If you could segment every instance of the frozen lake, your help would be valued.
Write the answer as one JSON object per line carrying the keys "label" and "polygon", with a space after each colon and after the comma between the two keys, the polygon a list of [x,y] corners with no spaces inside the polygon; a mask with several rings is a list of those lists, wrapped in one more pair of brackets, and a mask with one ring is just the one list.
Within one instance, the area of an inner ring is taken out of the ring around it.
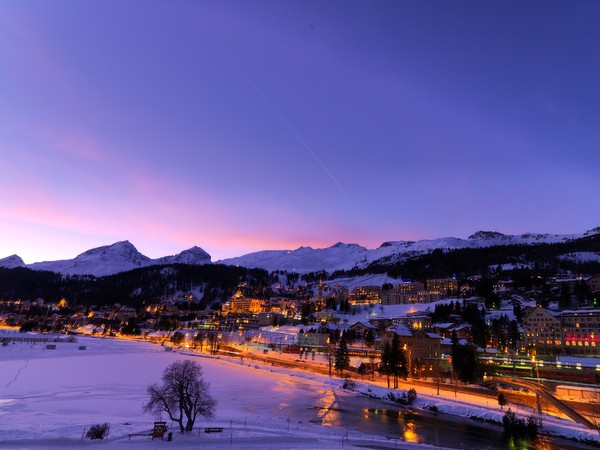
{"label": "frozen lake", "polygon": [[[46,349],[46,344],[14,343],[0,349],[0,446],[30,448],[100,445],[147,448],[151,441],[144,437],[128,439],[128,434],[148,432],[154,420],[167,419],[142,413],[142,406],[147,400],[146,385],[160,382],[162,372],[166,366],[179,359],[193,359],[203,366],[205,379],[210,382],[212,395],[218,399],[216,417],[209,422],[200,417],[196,426],[223,426],[227,431],[217,436],[196,432],[184,437],[175,432],[173,443],[152,442],[153,446],[197,446],[199,442],[216,446],[265,447],[312,448],[342,446],[347,432],[339,418],[339,404],[342,400],[346,408],[360,397],[339,388],[340,380],[316,381],[244,363],[166,352],[158,345],[141,342],[80,337],[77,343],[58,343],[55,350]],[[90,425],[108,422],[111,428],[108,442],[103,443],[80,439]]]}
{"label": "frozen lake", "polygon": [[[56,343],[56,349],[46,349],[46,344],[16,343],[0,347],[0,448],[75,448],[99,445],[103,448],[192,448],[200,446],[212,448],[336,448],[358,446],[365,448],[412,448],[418,446],[461,448],[500,448],[501,433],[498,427],[478,424],[455,416],[419,414],[407,418],[395,408],[380,401],[343,390],[339,379],[310,374],[300,374],[251,363],[166,352],[161,346],[144,342],[79,337],[76,343]],[[179,359],[192,359],[202,366],[212,394],[218,401],[215,418],[209,422],[202,418],[198,418],[196,431],[182,437],[172,426],[173,441],[152,441],[146,437],[127,438],[129,434],[149,432],[154,421],[169,419],[142,413],[142,406],[147,401],[146,386],[160,382],[164,368]],[[111,428],[109,438],[101,442],[81,438],[90,425],[108,422]],[[226,430],[222,433],[209,435],[197,431],[204,426],[219,426]],[[550,445],[545,448],[562,448]]]}

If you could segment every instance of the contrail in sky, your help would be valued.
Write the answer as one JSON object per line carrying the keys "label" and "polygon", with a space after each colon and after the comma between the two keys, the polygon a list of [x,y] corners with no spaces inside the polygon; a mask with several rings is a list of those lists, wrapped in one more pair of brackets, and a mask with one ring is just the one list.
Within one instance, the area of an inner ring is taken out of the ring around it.
{"label": "contrail in sky", "polygon": [[309,152],[325,172],[338,187],[343,192],[345,192],[342,186],[334,176],[323,163],[317,155],[303,139],[295,128],[277,109],[252,80],[224,48],[219,45],[210,33],[206,32],[213,43],[238,71],[253,89],[270,108],[273,112],[291,132],[305,149]]}

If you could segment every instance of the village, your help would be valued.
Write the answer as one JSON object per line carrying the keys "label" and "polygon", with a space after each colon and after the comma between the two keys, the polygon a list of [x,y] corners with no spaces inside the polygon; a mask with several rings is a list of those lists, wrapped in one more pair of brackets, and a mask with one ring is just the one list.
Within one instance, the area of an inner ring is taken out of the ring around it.
{"label": "village", "polygon": [[55,304],[45,303],[43,299],[32,301],[0,301],[0,325],[23,331],[136,338],[161,343],[168,347],[181,347],[218,352],[238,352],[258,347],[265,356],[269,351],[292,355],[305,362],[320,357],[329,360],[331,369],[333,352],[344,342],[351,360],[344,369],[361,374],[381,371],[382,355],[395,339],[405,361],[403,373],[414,378],[442,377],[450,379],[461,375],[453,373],[452,350],[458,345],[474,349],[479,376],[508,374],[529,377],[542,370],[543,378],[559,381],[575,381],[597,384],[600,346],[600,309],[594,308],[600,288],[600,275],[590,277],[547,279],[533,290],[526,291],[509,278],[487,284],[483,293],[482,282],[475,277],[460,281],[450,278],[369,285],[363,284],[350,288],[342,282],[282,283],[271,298],[261,298],[245,283],[217,310],[199,310],[194,294],[184,293],[137,309],[119,304],[101,307],[72,307],[65,298]]}

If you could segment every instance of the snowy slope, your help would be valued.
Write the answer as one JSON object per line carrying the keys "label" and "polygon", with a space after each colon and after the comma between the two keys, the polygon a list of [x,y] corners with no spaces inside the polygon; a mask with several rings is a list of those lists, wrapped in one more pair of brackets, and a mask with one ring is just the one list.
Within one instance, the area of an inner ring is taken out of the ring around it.
{"label": "snowy slope", "polygon": [[36,270],[46,270],[71,275],[79,275],[88,274],[96,276],[101,276],[134,269],[147,265],[151,259],[139,253],[135,247],[128,241],[122,241],[111,245],[91,249],[79,255],[74,259],[54,261],[40,262],[27,265],[27,267]]}
{"label": "snowy slope", "polygon": [[253,268],[263,268],[270,271],[279,270],[295,271],[301,273],[324,270],[331,271],[342,269],[350,269],[364,260],[369,250],[356,244],[348,244],[338,243],[329,248],[314,249],[310,247],[301,247],[295,250],[271,250],[255,252],[239,257],[222,260],[218,263],[229,265],[238,265]]}
{"label": "snowy slope", "polygon": [[142,254],[128,241],[122,241],[111,245],[91,249],[79,255],[74,259],[33,263],[25,266],[31,269],[57,272],[67,275],[86,275],[103,276],[131,270],[152,265],[180,263],[189,264],[201,264],[210,263],[210,255],[200,248],[196,247],[186,250],[177,255],[164,257],[156,259],[152,259]]}
{"label": "snowy slope", "polygon": [[[448,237],[430,240],[410,241],[389,241],[374,249],[368,249],[357,244],[338,243],[326,248],[301,247],[295,250],[265,250],[219,261],[220,264],[235,265],[252,268],[262,268],[270,271],[283,270],[291,272],[306,273],[324,270],[330,273],[339,270],[348,270],[355,267],[362,268],[375,261],[394,263],[412,257],[428,253],[436,249],[448,250],[518,244],[527,245],[546,243],[559,243],[594,235],[600,234],[600,226],[585,233],[562,235],[528,233],[520,235],[506,235],[498,232],[480,231],[465,239]],[[23,266],[38,270],[46,270],[68,274],[103,276],[147,266],[162,264],[204,264],[212,262],[210,255],[200,248],[195,246],[176,255],[151,259],[138,252],[136,248],[127,240],[89,250],[70,260],[52,261],[41,262],[25,265],[20,257],[13,255],[0,260],[0,267],[14,267]],[[584,260],[596,260],[596,256],[580,254],[574,257]]]}
{"label": "snowy slope", "polygon": [[600,262],[600,253],[594,252],[577,252],[573,253],[566,254],[561,256],[560,259],[575,262]]}
{"label": "snowy slope", "polygon": [[17,255],[11,255],[11,256],[4,258],[0,259],[0,267],[13,268],[17,267],[21,267],[25,265],[24,261]]}
{"label": "snowy slope", "polygon": [[356,244],[347,244],[339,243],[327,248],[314,249],[310,247],[301,247],[295,250],[272,250],[255,252],[242,256],[218,261],[219,264],[236,265],[253,268],[262,268],[270,271],[277,270],[295,271],[301,273],[313,272],[323,270],[330,272],[337,270],[347,270],[356,267],[364,267],[370,263],[380,260],[390,262],[395,262],[430,252],[435,249],[450,250],[466,248],[476,248],[502,245],[554,243],[566,242],[572,240],[595,234],[600,234],[600,228],[596,228],[585,233],[562,235],[528,233],[520,235],[506,235],[498,232],[480,231],[465,239],[448,237],[430,240],[410,241],[391,241],[383,243],[379,248],[370,250]]}
{"label": "snowy slope", "polygon": [[153,264],[189,264],[194,265],[210,263],[211,261],[211,256],[205,251],[199,247],[195,246],[191,248],[180,253],[176,255],[163,257],[153,260]]}

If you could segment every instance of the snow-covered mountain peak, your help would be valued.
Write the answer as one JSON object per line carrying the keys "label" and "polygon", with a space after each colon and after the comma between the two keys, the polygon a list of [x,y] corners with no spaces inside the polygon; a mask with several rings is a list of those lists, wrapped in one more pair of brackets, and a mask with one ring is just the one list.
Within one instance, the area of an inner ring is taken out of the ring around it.
{"label": "snow-covered mountain peak", "polygon": [[135,269],[149,264],[152,260],[141,253],[128,241],[121,241],[110,245],[93,248],[82,253],[73,259],[68,260],[40,262],[27,265],[27,267],[37,270],[46,270],[71,275],[87,275],[102,276]]}
{"label": "snow-covered mountain peak", "polygon": [[182,252],[180,253],[189,253],[194,254],[208,256],[210,259],[210,256],[206,251],[201,248],[197,246],[194,246],[189,249],[185,250]]}
{"label": "snow-covered mountain peak", "polygon": [[314,248],[303,246],[295,250],[269,250],[256,252],[238,257],[226,259],[218,262],[229,265],[238,265],[253,268],[263,268],[270,271],[279,270],[285,270],[303,273],[322,270],[331,271],[349,269],[353,268],[358,262],[365,262],[365,255],[370,251],[357,244],[347,244],[339,242],[330,247],[324,248]]}
{"label": "snow-covered mountain peak", "polygon": [[[219,261],[220,264],[235,265],[252,268],[262,268],[269,271],[284,270],[300,273],[317,272],[323,270],[330,272],[365,267],[376,261],[382,264],[391,264],[431,252],[437,249],[448,251],[456,249],[488,247],[498,245],[534,245],[543,243],[550,244],[570,241],[584,237],[600,235],[600,226],[584,233],[565,235],[526,233],[519,235],[507,235],[494,231],[478,231],[466,239],[451,237],[414,241],[385,241],[377,249],[368,249],[358,244],[338,242],[330,247],[320,248],[302,246],[294,250],[265,250]],[[0,266],[9,267],[25,266],[32,269],[53,271],[71,275],[91,275],[102,276],[153,265],[184,264],[197,265],[211,263],[211,257],[201,247],[195,246],[176,255],[152,259],[140,253],[129,241],[125,240],[109,245],[91,249],[70,260],[41,262],[27,265],[16,254],[0,260]]]}
{"label": "snow-covered mountain peak", "polygon": [[75,260],[87,260],[90,258],[97,258],[101,261],[116,261],[129,262],[139,266],[151,259],[140,253],[133,244],[132,244],[127,240],[117,242],[111,245],[103,246],[88,250],[82,253],[75,258]]}
{"label": "snow-covered mountain peak", "polygon": [[496,241],[504,240],[508,238],[508,236],[502,233],[494,231],[478,231],[467,238],[470,240],[474,240],[493,241],[498,240]]}
{"label": "snow-covered mountain peak", "polygon": [[197,265],[209,263],[211,262],[211,256],[205,251],[201,248],[197,246],[194,246],[189,249],[183,251],[177,255],[164,257],[154,260],[154,264],[188,264]]}
{"label": "snow-covered mountain peak", "polygon": [[338,242],[329,248],[334,249],[349,249],[362,250],[366,250],[366,248],[355,243],[348,243]]}
{"label": "snow-covered mountain peak", "polygon": [[199,247],[195,246],[176,255],[152,259],[139,252],[131,242],[124,240],[113,244],[90,249],[69,260],[39,262],[25,266],[35,270],[46,270],[61,273],[67,275],[85,275],[104,276],[148,266],[179,263],[192,265],[210,263],[211,256]]}
{"label": "snow-covered mountain peak", "polygon": [[424,242],[422,241],[386,241],[379,246],[378,249],[381,249],[389,247],[402,247],[407,248],[413,245],[417,242]]}
{"label": "snow-covered mountain peak", "polygon": [[24,260],[23,262],[22,258],[15,254],[12,255],[1,259],[0,260],[0,267],[11,268],[20,267],[25,265]]}
{"label": "snow-covered mountain peak", "polygon": [[[499,245],[531,245],[543,243],[556,243],[581,238],[583,234],[563,235],[557,235],[528,233],[521,235],[508,235],[494,231],[478,231],[465,239],[453,237],[446,237],[426,240],[412,241],[387,241],[383,243],[376,249],[367,249],[357,244],[347,244],[339,242],[327,248],[319,248],[301,247],[295,250],[270,250],[256,252],[234,258],[218,261],[223,264],[236,265],[252,268],[262,268],[270,271],[283,270],[305,273],[309,272],[347,270],[357,267],[365,267],[376,261],[388,264],[401,261],[440,249],[446,251],[458,249],[487,247]],[[600,233],[600,228],[587,233]]]}

